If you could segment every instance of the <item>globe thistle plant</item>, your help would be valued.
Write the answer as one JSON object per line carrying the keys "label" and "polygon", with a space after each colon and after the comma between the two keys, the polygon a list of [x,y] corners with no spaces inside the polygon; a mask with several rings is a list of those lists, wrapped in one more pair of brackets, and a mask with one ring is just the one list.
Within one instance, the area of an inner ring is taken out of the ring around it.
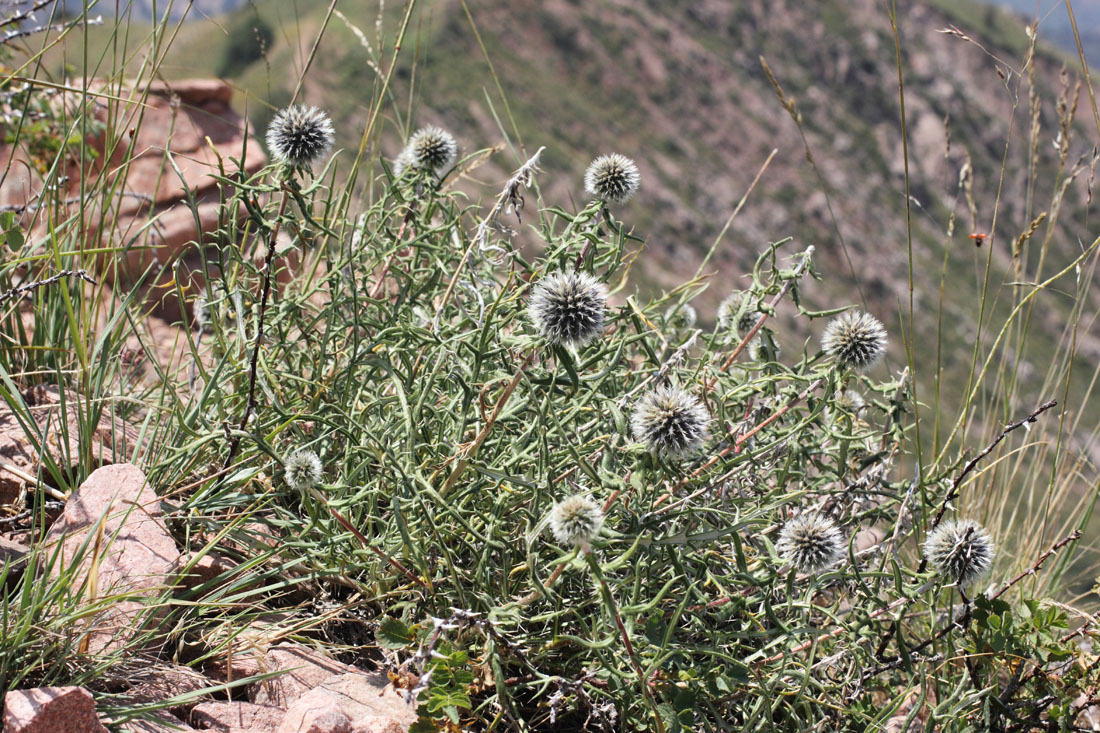
{"label": "globe thistle plant", "polygon": [[625,203],[638,191],[640,184],[640,173],[634,161],[622,155],[616,153],[598,156],[587,168],[584,178],[586,192],[598,199],[608,203],[619,204]]}
{"label": "globe thistle plant", "polygon": [[318,108],[296,105],[282,110],[276,114],[267,131],[266,140],[269,151],[275,160],[291,168],[307,168],[327,154],[334,142],[334,129],[329,117]]}
{"label": "globe thistle plant", "polygon": [[961,587],[966,587],[984,575],[991,567],[995,552],[994,544],[988,532],[973,520],[951,520],[942,523],[928,534],[923,547],[925,560],[942,576]]}
{"label": "globe thistle plant", "polygon": [[600,532],[605,518],[601,507],[586,495],[575,495],[555,504],[549,516],[549,523],[551,531],[556,540],[562,544],[575,546],[587,551],[590,547],[591,543]]}
{"label": "globe thistle plant", "polygon": [[738,291],[733,293],[721,302],[717,312],[717,316],[720,333],[724,334],[727,341],[739,339],[753,329],[762,314],[755,310],[750,310],[744,293]]}
{"label": "globe thistle plant", "polygon": [[606,302],[607,296],[604,286],[589,274],[572,271],[560,271],[542,278],[534,287],[529,307],[529,316],[536,330],[551,345],[581,347],[593,340],[603,331],[607,308]]}
{"label": "globe thistle plant", "polygon": [[830,322],[826,328],[822,340],[822,349],[842,367],[863,371],[870,368],[884,356],[887,345],[887,333],[882,323],[867,313],[855,311],[848,311]]}
{"label": "globe thistle plant", "polygon": [[457,143],[452,134],[439,127],[430,125],[416,131],[410,138],[405,148],[394,161],[394,174],[400,178],[406,170],[425,171],[437,174],[451,166],[457,157],[458,149]]}
{"label": "globe thistle plant", "polygon": [[684,390],[674,387],[659,387],[646,394],[639,400],[632,413],[631,424],[634,438],[645,445],[651,452],[663,457],[676,459],[685,457],[701,449],[709,434],[710,417],[705,408],[695,396]]}
{"label": "globe thistle plant", "polygon": [[827,421],[834,422],[840,419],[844,415],[859,417],[866,406],[864,398],[856,391],[849,389],[835,393],[831,405],[826,408],[825,415]]}
{"label": "globe thistle plant", "polygon": [[841,561],[845,553],[845,542],[842,532],[830,518],[818,512],[808,512],[792,518],[782,528],[776,548],[780,556],[796,568],[800,573],[807,574],[817,573],[835,566]]}
{"label": "globe thistle plant", "polygon": [[693,328],[697,320],[697,313],[695,308],[689,303],[685,303],[679,306],[675,305],[671,306],[665,311],[665,320],[671,328],[679,330],[689,330]]}
{"label": "globe thistle plant", "polygon": [[305,491],[313,487],[321,481],[322,475],[322,465],[320,459],[314,452],[304,449],[293,452],[285,461],[285,477],[289,486],[298,491]]}

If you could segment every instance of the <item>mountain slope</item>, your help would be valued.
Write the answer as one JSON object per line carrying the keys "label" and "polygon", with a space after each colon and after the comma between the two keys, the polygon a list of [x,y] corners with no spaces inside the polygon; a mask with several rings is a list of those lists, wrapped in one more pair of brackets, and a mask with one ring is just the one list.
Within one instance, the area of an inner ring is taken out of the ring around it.
{"label": "mountain slope", "polygon": [[[896,44],[889,16],[875,0],[762,0],[668,3],[661,0],[547,0],[538,4],[473,0],[419,4],[383,124],[384,154],[393,157],[404,128],[435,122],[455,130],[464,152],[506,142],[514,146],[471,174],[490,192],[524,157],[545,144],[541,192],[553,203],[581,202],[583,169],[595,154],[615,150],[636,159],[644,177],[641,195],[618,213],[647,241],[634,281],[650,294],[690,277],[772,150],[778,151],[709,263],[711,286],[696,302],[704,322],[713,322],[714,307],[729,289],[743,286],[745,274],[763,243],[793,237],[787,251],[814,244],[822,280],[802,293],[808,306],[858,302],[885,321],[894,335],[889,367],[896,372],[906,363],[902,315],[908,320],[912,253],[914,360],[926,403],[940,390],[947,405],[957,406],[967,386],[980,318],[984,345],[1029,288],[1006,283],[1040,281],[1068,265],[1095,236],[1088,212],[1091,155],[1098,136],[1086,91],[1074,92],[1076,73],[1061,74],[1064,57],[1041,46],[1031,71],[1019,76],[1029,43],[1023,21],[966,0],[900,3],[898,23],[908,154],[903,144]],[[260,102],[286,103],[326,10],[259,2],[213,25],[205,21],[185,26],[165,73],[181,76],[209,71],[232,24],[268,24],[276,43],[236,78],[254,121],[262,128],[271,114]],[[371,65],[387,57],[399,9],[388,5],[381,35],[376,34],[377,4],[361,0],[342,3],[307,77],[303,98],[333,112],[345,148],[357,149],[370,95],[358,92],[376,81]],[[1072,277],[1036,297],[1020,364],[1008,352],[997,365],[1022,398],[1003,407],[1005,419],[1062,389],[1047,370],[1067,330]],[[1100,351],[1100,333],[1077,328],[1079,378],[1070,389],[1082,398]],[[784,108],[761,64],[764,56],[802,125]],[[1018,238],[1044,210],[1048,215],[1016,249]],[[782,340],[797,351],[808,334],[789,333]],[[994,234],[980,249],[968,236],[974,231]],[[1077,447],[1097,452],[1089,433],[1081,434]],[[1087,294],[1086,320],[1097,311],[1096,295]],[[1091,406],[1084,425],[1100,422]],[[993,264],[986,286],[987,256]]]}

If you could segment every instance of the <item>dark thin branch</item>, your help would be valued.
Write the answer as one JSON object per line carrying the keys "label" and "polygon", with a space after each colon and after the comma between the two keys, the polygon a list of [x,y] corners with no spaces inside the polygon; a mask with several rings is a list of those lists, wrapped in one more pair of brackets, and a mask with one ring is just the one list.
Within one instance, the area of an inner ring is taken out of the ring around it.
{"label": "dark thin branch", "polygon": [[[918,644],[906,650],[904,656],[900,655],[882,665],[878,666],[864,674],[863,680],[869,679],[885,671],[897,668],[913,655],[921,652],[946,635],[954,629],[964,630],[972,618],[973,610],[969,605],[966,610],[934,635]],[[1024,579],[1036,574],[1048,558],[1069,544],[1079,539],[1081,535],[1080,529],[1074,532],[1055,543],[1037,558],[1033,565],[1010,580],[989,596],[989,600],[995,600]]]}
{"label": "dark thin branch", "polygon": [[83,269],[77,270],[63,270],[54,275],[43,280],[33,282],[18,286],[0,294],[0,304],[10,299],[27,293],[37,289],[43,287],[53,284],[66,277],[77,277],[93,285],[99,284]]}
{"label": "dark thin branch", "polygon": [[[979,462],[991,453],[1008,434],[1025,425],[1036,422],[1039,415],[1059,404],[1055,399],[1042,404],[1027,416],[1005,427],[1003,431],[984,449],[967,463],[953,482],[951,488],[941,503],[932,523],[929,528],[929,532],[937,528],[941,521],[950,502],[957,498],[962,482],[976,467]],[[922,559],[917,572],[924,572],[927,567],[927,559]]]}
{"label": "dark thin branch", "polygon": [[[42,204],[31,202],[24,204],[16,204],[0,206],[0,212],[9,212],[22,213],[26,211],[34,212],[41,208]],[[148,204],[155,203],[155,199],[149,195],[133,191],[123,191],[118,194],[121,197],[134,198]],[[76,203],[81,203],[84,199],[80,196],[75,196],[64,199],[62,203],[65,205],[70,205]],[[35,199],[41,197],[36,195]]]}
{"label": "dark thin branch", "polygon": [[6,19],[0,21],[0,28],[14,24],[18,24],[30,18],[36,12],[55,2],[55,0],[39,0],[34,5],[24,10],[15,12]]}

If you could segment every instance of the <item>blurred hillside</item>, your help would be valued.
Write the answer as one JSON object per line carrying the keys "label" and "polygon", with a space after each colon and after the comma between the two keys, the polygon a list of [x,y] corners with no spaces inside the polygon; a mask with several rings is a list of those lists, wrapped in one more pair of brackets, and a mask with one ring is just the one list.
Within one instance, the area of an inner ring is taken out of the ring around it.
{"label": "blurred hillside", "polygon": [[[1039,22],[1039,35],[1073,55],[1077,56],[1077,46],[1072,24],[1063,0],[985,0],[989,3],[1011,9],[1028,19],[1037,18]],[[1100,0],[1076,0],[1072,5],[1083,50],[1090,66],[1100,66]]]}
{"label": "blurred hillside", "polygon": [[[549,201],[566,205],[582,197],[581,173],[594,154],[614,150],[635,158],[643,174],[642,195],[619,213],[645,239],[649,254],[635,280],[648,295],[691,276],[773,148],[778,152],[705,270],[714,277],[697,304],[706,323],[726,291],[745,285],[744,275],[762,244],[791,236],[790,250],[814,243],[823,280],[803,295],[810,308],[828,302],[863,303],[898,335],[909,314],[910,244],[915,318],[913,358],[929,404],[936,389],[953,405],[965,389],[980,318],[995,331],[1027,287],[1008,284],[1038,282],[1066,266],[1091,239],[1087,207],[1097,125],[1068,57],[1040,42],[1032,69],[1020,77],[1029,44],[1022,19],[969,0],[928,0],[899,4],[898,31],[908,139],[908,210],[895,37],[887,12],[874,0],[701,2],[548,0],[538,3],[420,2],[383,121],[381,153],[392,159],[407,129],[431,122],[453,129],[466,153],[495,144],[504,149],[469,175],[491,192],[519,162],[541,145],[547,146],[540,184]],[[182,25],[162,74],[169,78],[228,72],[242,93],[234,100],[262,130],[275,107],[286,104],[325,17],[327,4],[253,3],[228,16]],[[302,96],[332,113],[349,157],[356,151],[369,113],[362,90],[377,84],[401,8],[386,4],[386,18],[378,19],[378,3],[353,0],[327,21],[324,49],[312,62]],[[1001,367],[1027,398],[1003,409],[1014,414],[1061,389],[1049,380],[1050,356],[1069,335],[1065,325],[1075,283],[1069,279],[1037,297],[1021,361],[1008,354]],[[1083,390],[1100,356],[1100,330],[1077,331],[1079,377],[1072,390]],[[765,57],[801,126],[781,103],[760,62]],[[907,360],[901,338],[893,339],[890,368],[897,372]],[[977,248],[969,234],[991,231],[993,243]],[[783,341],[797,351],[808,334],[786,334]],[[1029,239],[1017,240],[1044,211],[1048,214]],[[990,245],[993,271],[986,288],[985,269]],[[1095,451],[1090,438],[1082,434],[1077,448]],[[1086,313],[1096,313],[1097,297],[1088,294]]]}

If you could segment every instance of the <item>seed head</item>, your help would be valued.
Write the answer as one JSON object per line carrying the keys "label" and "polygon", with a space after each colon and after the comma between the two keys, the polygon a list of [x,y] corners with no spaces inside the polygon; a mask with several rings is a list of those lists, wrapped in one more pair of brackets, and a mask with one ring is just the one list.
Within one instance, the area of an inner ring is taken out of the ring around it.
{"label": "seed head", "polygon": [[994,544],[988,532],[973,520],[950,520],[942,523],[927,536],[923,549],[926,560],[945,578],[961,587],[966,587],[990,570],[995,552]]}
{"label": "seed head", "polygon": [[587,193],[608,203],[621,204],[625,203],[638,191],[640,183],[640,173],[634,161],[622,155],[616,153],[598,156],[587,168],[584,178],[585,189]]}
{"label": "seed head", "polygon": [[448,131],[436,126],[429,125],[416,131],[410,138],[405,148],[394,161],[394,176],[401,177],[406,170],[426,171],[437,174],[449,167],[457,157],[458,149],[456,140]]}
{"label": "seed head", "polygon": [[710,416],[696,397],[685,391],[675,387],[659,387],[645,394],[635,406],[631,419],[632,428],[635,439],[644,444],[652,452],[663,457],[676,459],[685,457],[699,450],[709,435]]}
{"label": "seed head", "polygon": [[601,530],[604,520],[603,510],[589,496],[575,495],[555,504],[549,516],[549,522],[552,534],[558,542],[586,549]]}
{"label": "seed head", "polygon": [[320,460],[314,452],[304,449],[293,452],[285,461],[285,477],[289,486],[298,491],[304,491],[314,486],[320,482],[322,477],[322,465]]}
{"label": "seed head", "polygon": [[328,116],[318,108],[296,105],[280,111],[273,119],[268,129],[266,139],[268,149],[274,158],[285,165],[294,168],[307,168],[328,153],[334,143],[334,129]]}
{"label": "seed head", "polygon": [[848,311],[830,322],[826,328],[822,340],[823,350],[843,367],[863,371],[871,367],[884,356],[887,345],[887,333],[882,323],[867,313],[855,311]]}
{"label": "seed head", "polygon": [[529,316],[538,333],[550,344],[581,347],[597,337],[603,331],[606,315],[606,289],[591,275],[571,271],[559,271],[543,278],[534,287],[529,307]]}
{"label": "seed head", "polygon": [[818,512],[808,512],[797,516],[789,520],[782,529],[776,547],[779,555],[790,563],[802,574],[812,574],[831,568],[841,561],[845,553],[845,542],[842,532],[830,518]]}
{"label": "seed head", "polygon": [[695,308],[689,303],[685,303],[679,306],[675,305],[671,306],[665,311],[665,320],[671,328],[678,330],[689,330],[693,328],[697,320],[697,313]]}

